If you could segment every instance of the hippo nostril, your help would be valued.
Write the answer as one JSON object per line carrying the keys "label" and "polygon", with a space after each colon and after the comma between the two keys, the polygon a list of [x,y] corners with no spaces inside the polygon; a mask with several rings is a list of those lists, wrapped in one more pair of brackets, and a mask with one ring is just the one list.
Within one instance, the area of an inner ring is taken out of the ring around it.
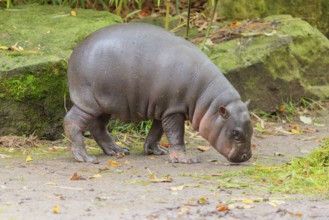
{"label": "hippo nostril", "polygon": [[243,154],[241,157],[241,160],[244,161],[248,159],[248,158],[247,154]]}

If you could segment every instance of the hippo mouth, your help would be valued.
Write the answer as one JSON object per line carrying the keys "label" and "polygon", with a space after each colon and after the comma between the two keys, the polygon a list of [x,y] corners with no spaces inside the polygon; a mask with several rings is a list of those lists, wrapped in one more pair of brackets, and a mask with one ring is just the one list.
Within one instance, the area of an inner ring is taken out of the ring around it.
{"label": "hippo mouth", "polygon": [[[247,143],[240,143],[242,142],[234,144],[234,145],[230,151],[227,157],[228,161],[232,162],[233,163],[239,163],[247,161],[251,158],[252,154],[250,148],[246,148]],[[250,150],[245,150],[241,151],[240,149],[248,149]]]}

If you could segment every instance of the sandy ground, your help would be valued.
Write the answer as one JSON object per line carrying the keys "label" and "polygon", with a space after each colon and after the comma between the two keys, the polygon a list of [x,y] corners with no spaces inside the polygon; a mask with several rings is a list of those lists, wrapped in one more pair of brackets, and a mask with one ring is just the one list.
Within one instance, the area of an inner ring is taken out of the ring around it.
{"label": "sandy ground", "polygon": [[[89,164],[75,162],[70,155],[64,155],[53,158],[39,158],[27,163],[24,158],[14,158],[0,159],[0,220],[5,219],[216,219],[220,218],[225,219],[329,219],[329,201],[320,199],[319,195],[290,195],[279,193],[260,192],[256,190],[233,188],[221,188],[215,176],[227,172],[233,172],[256,163],[267,165],[280,164],[290,160],[292,155],[297,156],[303,156],[319,145],[319,140],[329,136],[329,126],[328,113],[324,113],[318,120],[324,126],[304,125],[305,130],[304,134],[286,134],[287,128],[277,124],[269,125],[273,133],[265,134],[255,133],[253,139],[254,149],[253,158],[249,161],[240,165],[234,165],[230,164],[212,148],[205,152],[197,151],[196,146],[203,145],[208,146],[207,142],[199,140],[198,136],[192,137],[189,132],[186,137],[188,149],[194,154],[201,158],[202,163],[188,165],[167,163],[167,156],[145,156],[142,152],[132,149],[131,155],[119,159],[102,155],[98,155],[101,164]],[[168,175],[172,176],[172,182],[150,183],[150,171],[155,173],[158,178]],[[70,180],[74,172],[85,180]],[[229,211],[218,211],[217,207],[225,207],[229,200]],[[109,161],[119,162],[121,166],[108,166]],[[205,176],[211,176],[214,178],[201,178]],[[240,181],[245,181],[242,175]]]}

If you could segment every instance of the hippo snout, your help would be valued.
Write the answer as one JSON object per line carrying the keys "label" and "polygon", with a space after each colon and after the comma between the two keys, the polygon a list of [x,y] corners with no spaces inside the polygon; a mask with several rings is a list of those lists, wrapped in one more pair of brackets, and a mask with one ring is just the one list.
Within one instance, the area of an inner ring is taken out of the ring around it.
{"label": "hippo snout", "polygon": [[237,154],[230,156],[227,158],[230,162],[235,163],[239,163],[247,161],[252,157],[252,152],[250,151],[246,152],[248,153]]}

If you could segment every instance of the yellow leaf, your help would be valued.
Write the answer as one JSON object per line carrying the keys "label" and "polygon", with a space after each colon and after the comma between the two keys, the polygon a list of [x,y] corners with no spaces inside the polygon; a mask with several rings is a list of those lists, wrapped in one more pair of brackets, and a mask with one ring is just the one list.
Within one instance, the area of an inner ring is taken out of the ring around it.
{"label": "yellow leaf", "polygon": [[55,205],[55,207],[53,209],[53,213],[55,214],[59,214],[59,210],[60,206],[59,205]]}
{"label": "yellow leaf", "polygon": [[150,180],[148,181],[156,183],[163,182],[172,182],[173,180],[173,179],[170,175],[164,176],[166,177],[159,178],[156,176],[154,172],[152,172],[148,167],[147,169],[150,175]]}
{"label": "yellow leaf", "polygon": [[0,50],[7,50],[10,49],[6,46],[0,46]]}
{"label": "yellow leaf", "polygon": [[119,142],[115,142],[116,144],[122,147],[124,147],[124,144],[123,143],[118,141]]}
{"label": "yellow leaf", "polygon": [[75,17],[76,15],[77,17],[77,12],[73,10],[70,12],[71,16]]}
{"label": "yellow leaf", "polygon": [[115,161],[109,161],[108,163],[108,167],[109,166],[117,167],[122,165],[118,162],[116,161]]}
{"label": "yellow leaf", "polygon": [[198,204],[207,204],[208,202],[206,198],[202,198],[198,199]]}
{"label": "yellow leaf", "polygon": [[300,134],[300,131],[297,129],[292,128],[291,131],[291,133],[296,134]]}
{"label": "yellow leaf", "polygon": [[295,216],[300,218],[304,215],[303,214],[299,213],[296,213]]}
{"label": "yellow leaf", "polygon": [[32,158],[31,155],[28,155],[26,158],[26,162],[34,161],[33,160]]}
{"label": "yellow leaf", "polygon": [[245,199],[241,201],[244,203],[248,204],[252,204],[255,202],[251,199]]}
{"label": "yellow leaf", "polygon": [[126,165],[131,165],[130,161],[127,160],[123,163]]}

